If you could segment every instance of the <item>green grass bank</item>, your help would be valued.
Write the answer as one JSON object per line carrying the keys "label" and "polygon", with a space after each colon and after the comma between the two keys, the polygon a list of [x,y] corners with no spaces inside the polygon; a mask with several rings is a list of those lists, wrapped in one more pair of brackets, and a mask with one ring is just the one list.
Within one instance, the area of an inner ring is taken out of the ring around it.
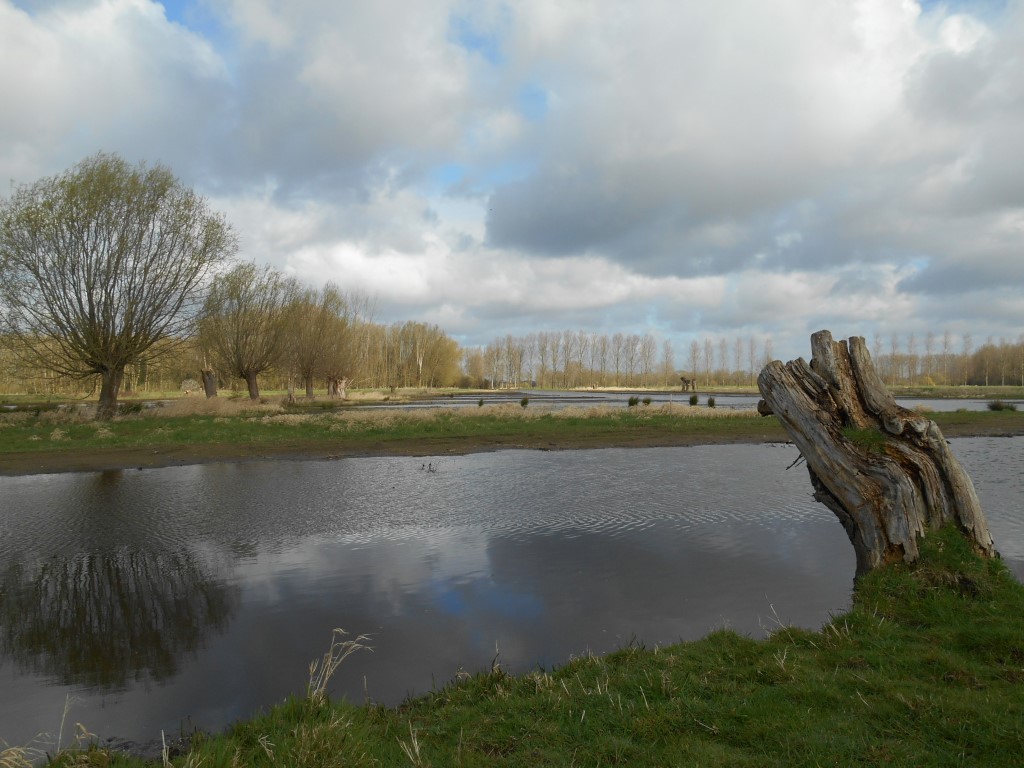
{"label": "green grass bank", "polygon": [[[136,408],[110,422],[95,422],[83,409],[32,408],[0,414],[0,474],[23,474],[163,466],[204,462],[277,458],[330,458],[365,455],[440,455],[509,448],[553,450],[604,447],[646,447],[787,440],[786,434],[775,418],[762,418],[753,412],[677,404],[626,407],[574,407],[557,410],[514,404],[408,410],[378,408],[360,409],[340,408],[326,400],[288,405],[280,402],[252,403],[246,399],[177,399],[162,408]],[[946,436],[1024,434],[1024,411],[930,412]]]}
{"label": "green grass bank", "polygon": [[[977,559],[957,531],[942,530],[924,539],[921,561],[913,566],[890,566],[867,575],[857,585],[851,610],[834,618],[818,632],[780,626],[765,640],[754,640],[722,629],[699,641],[658,648],[630,647],[605,657],[581,656],[556,669],[509,676],[500,667],[453,681],[444,688],[394,708],[333,702],[315,697],[292,699],[219,735],[196,737],[186,754],[170,757],[174,766],[543,766],[652,765],[765,766],[885,765],[904,766],[1018,766],[1024,750],[1024,589],[998,560]],[[56,765],[143,766],[145,762],[95,749],[61,754]],[[358,652],[344,663],[358,665]]]}

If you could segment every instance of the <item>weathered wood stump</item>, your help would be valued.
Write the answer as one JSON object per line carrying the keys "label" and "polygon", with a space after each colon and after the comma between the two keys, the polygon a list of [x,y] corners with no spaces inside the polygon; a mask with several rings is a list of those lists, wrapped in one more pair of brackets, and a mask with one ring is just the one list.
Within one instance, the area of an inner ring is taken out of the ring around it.
{"label": "weathered wood stump", "polygon": [[758,386],[763,398],[757,409],[763,414],[775,413],[806,460],[816,500],[826,505],[841,521],[855,549],[858,576],[878,566],[901,560],[912,563],[919,556],[918,539],[944,524],[955,523],[983,556],[995,556],[993,542],[972,482],[950,450],[936,423],[897,404],[876,372],[863,337],[836,342],[826,329],[811,336],[812,358],[809,366],[802,358],[784,364],[774,360],[759,373]]}

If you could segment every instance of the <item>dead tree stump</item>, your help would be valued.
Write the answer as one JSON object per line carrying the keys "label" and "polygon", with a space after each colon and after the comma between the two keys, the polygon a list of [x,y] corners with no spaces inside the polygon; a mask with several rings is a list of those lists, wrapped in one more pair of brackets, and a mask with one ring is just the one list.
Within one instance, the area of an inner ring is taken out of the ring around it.
{"label": "dead tree stump", "polygon": [[995,556],[993,542],[972,482],[950,450],[935,422],[898,405],[877,374],[862,336],[836,342],[826,329],[811,336],[812,358],[809,366],[802,358],[784,364],[774,360],[759,373],[758,386],[764,399],[757,408],[762,414],[775,413],[806,460],[816,500],[826,505],[841,521],[855,549],[858,576],[878,566],[900,560],[911,562],[919,558],[918,539],[944,524],[955,523],[981,555]]}

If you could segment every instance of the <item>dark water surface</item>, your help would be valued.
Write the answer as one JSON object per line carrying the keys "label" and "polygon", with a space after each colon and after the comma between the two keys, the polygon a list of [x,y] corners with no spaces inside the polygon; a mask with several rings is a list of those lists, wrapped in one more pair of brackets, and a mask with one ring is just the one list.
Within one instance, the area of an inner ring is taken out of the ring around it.
{"label": "dark water surface", "polygon": [[[433,459],[393,458],[208,465],[148,470],[0,478],[0,738],[17,745],[58,730],[67,696],[72,701],[65,734],[79,721],[95,734],[145,741],[189,727],[216,729],[305,689],[308,663],[325,651],[334,626],[372,635],[373,653],[359,652],[346,661],[331,684],[332,695],[391,703],[498,662],[513,672],[564,663],[572,654],[609,652],[636,640],[650,646],[699,637],[722,625],[758,636],[781,621],[815,628],[848,605],[854,567],[853,550],[832,514],[812,501],[805,469],[784,470],[797,455],[788,445],[562,451],[510,451]],[[1018,576],[1024,577],[1024,438],[954,439],[953,444],[980,492],[998,547]]]}

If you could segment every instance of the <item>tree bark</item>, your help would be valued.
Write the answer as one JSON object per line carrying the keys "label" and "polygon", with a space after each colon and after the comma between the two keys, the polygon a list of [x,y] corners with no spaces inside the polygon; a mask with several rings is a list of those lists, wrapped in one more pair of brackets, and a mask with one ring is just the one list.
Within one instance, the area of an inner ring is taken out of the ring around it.
{"label": "tree bark", "polygon": [[254,371],[246,371],[245,378],[250,399],[256,401],[260,399],[259,389],[257,379],[257,373]]}
{"label": "tree bark", "polygon": [[328,397],[341,399],[343,400],[347,398],[347,387],[350,379],[343,377],[339,378],[333,377],[329,377],[327,381]]}
{"label": "tree bark", "polygon": [[826,505],[841,521],[856,551],[858,576],[883,564],[899,561],[911,562],[919,558],[918,539],[946,523],[955,523],[983,556],[996,556],[992,539],[971,480],[952,453],[935,422],[898,405],[875,370],[863,337],[851,337],[848,342],[833,340],[829,331],[820,331],[811,336],[812,358],[809,366],[802,358],[785,364],[775,360],[764,367],[757,381],[764,400],[757,407],[762,414],[775,413],[806,460],[816,500]]}
{"label": "tree bark", "polygon": [[101,375],[101,388],[96,416],[97,420],[110,420],[116,415],[118,398],[124,374],[124,368],[117,368],[104,371]]}
{"label": "tree bark", "polygon": [[211,369],[201,369],[201,377],[205,395],[208,399],[217,397],[217,378],[215,372]]}

